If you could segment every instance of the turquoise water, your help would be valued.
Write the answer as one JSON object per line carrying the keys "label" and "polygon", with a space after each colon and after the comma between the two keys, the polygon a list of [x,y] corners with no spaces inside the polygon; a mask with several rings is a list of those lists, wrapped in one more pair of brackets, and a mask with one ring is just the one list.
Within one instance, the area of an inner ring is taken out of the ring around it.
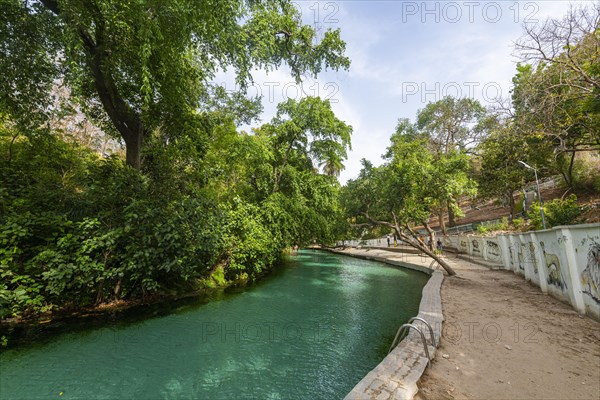
{"label": "turquoise water", "polygon": [[63,334],[44,344],[5,351],[0,355],[0,399],[256,399],[340,399],[369,371],[381,361],[399,325],[417,313],[422,289],[428,278],[425,274],[372,262],[315,251],[302,251],[285,263],[281,271],[252,288],[206,304],[189,305],[168,315],[136,322]]}

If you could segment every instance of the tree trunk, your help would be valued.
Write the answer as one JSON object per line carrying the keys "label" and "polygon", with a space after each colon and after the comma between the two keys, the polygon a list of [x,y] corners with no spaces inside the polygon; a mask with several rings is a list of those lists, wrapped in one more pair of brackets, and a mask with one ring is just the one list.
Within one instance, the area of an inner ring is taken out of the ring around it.
{"label": "tree trunk", "polygon": [[576,152],[572,152],[571,155],[567,174],[568,178],[569,178],[568,183],[570,189],[573,189],[573,171],[575,156]]}
{"label": "tree trunk", "polygon": [[[127,102],[121,95],[110,66],[110,44],[105,38],[106,24],[98,7],[94,5],[93,9],[97,12],[92,17],[92,22],[87,27],[78,21],[77,32],[86,51],[87,55],[86,61],[94,81],[96,91],[104,109],[113,124],[124,140],[126,145],[126,163],[139,171],[141,166],[141,150],[143,138],[146,132],[141,117]],[[57,0],[40,0],[45,7],[58,16],[62,13]],[[66,18],[72,18],[68,15],[62,16]]]}
{"label": "tree trunk", "polygon": [[510,216],[510,223],[512,224],[513,221],[515,217],[514,210],[515,212],[515,203],[512,191],[508,191],[507,194],[509,202]]}
{"label": "tree trunk", "polygon": [[96,295],[95,305],[99,305],[102,302],[103,298],[104,285],[105,281],[101,281]]}
{"label": "tree trunk", "polygon": [[452,276],[456,275],[456,273],[447,263],[447,262],[433,252],[426,248],[426,246],[423,246],[423,252],[440,264],[448,274],[448,275]]}
{"label": "tree trunk", "polygon": [[273,193],[274,193],[278,190],[280,181],[283,175],[285,168],[287,164],[288,158],[292,148],[295,140],[295,135],[294,137],[287,148],[282,164],[281,168],[279,171],[275,166],[275,171]]}
{"label": "tree trunk", "polygon": [[455,217],[454,211],[452,207],[451,202],[450,200],[447,201],[448,217],[449,221],[448,222],[448,227],[452,227],[456,226]]}
{"label": "tree trunk", "polygon": [[451,277],[457,274],[448,263],[439,256],[434,253],[434,252],[429,250],[425,244],[421,244],[419,240],[410,240],[411,238],[402,233],[398,226],[395,226],[394,228],[400,240],[412,247],[417,249],[423,252],[438,263]]}
{"label": "tree trunk", "polygon": [[[379,221],[372,218],[367,213],[363,213],[370,222],[371,224],[389,227],[394,230],[399,240],[414,248],[423,252],[436,261],[451,276],[456,275],[456,272],[440,257],[431,251],[423,244],[421,244],[416,233],[410,229],[410,227],[406,226],[407,229],[413,237],[412,238],[403,233],[394,213],[392,212],[394,223],[392,223],[385,221]],[[428,225],[425,221],[424,225],[427,229]]]}
{"label": "tree trunk", "polygon": [[447,233],[445,224],[444,219],[444,207],[440,206],[438,210],[438,216],[439,226],[442,233],[442,234],[446,235]]}
{"label": "tree trunk", "polygon": [[126,147],[126,164],[134,168],[135,170],[140,171],[141,165],[141,151],[143,140],[143,135],[140,133],[134,133],[125,141]]}
{"label": "tree trunk", "polygon": [[116,284],[113,292],[114,294],[115,299],[117,300],[120,298],[122,287],[122,277],[119,277]]}
{"label": "tree trunk", "polygon": [[428,244],[429,249],[433,252],[434,248],[434,243],[435,238],[434,231],[432,230],[427,222],[424,222],[423,225],[427,231],[428,232],[429,240],[429,246]]}

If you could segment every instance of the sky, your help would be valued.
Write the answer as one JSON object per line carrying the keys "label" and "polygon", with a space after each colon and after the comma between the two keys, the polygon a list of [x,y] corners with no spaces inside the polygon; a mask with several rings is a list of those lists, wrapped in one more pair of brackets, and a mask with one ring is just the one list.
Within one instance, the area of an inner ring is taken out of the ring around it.
{"label": "sky", "polygon": [[[327,29],[340,29],[351,64],[349,71],[329,71],[321,73],[317,79],[306,77],[301,86],[297,85],[285,68],[270,72],[256,71],[253,75],[254,83],[249,89],[249,95],[261,94],[264,110],[261,121],[251,125],[256,126],[269,121],[274,116],[277,104],[289,98],[299,99],[307,95],[317,95],[330,101],[336,116],[353,126],[352,148],[339,179],[341,183],[356,177],[361,167],[360,159],[365,158],[378,165],[384,161],[380,158],[385,151],[399,118],[415,120],[417,111],[447,95],[476,98],[485,106],[492,106],[498,97],[510,96],[511,80],[515,73],[518,60],[513,45],[523,34],[523,24],[543,23],[547,18],[562,18],[572,4],[583,3],[558,0],[532,1],[402,1],[398,0],[378,1],[357,0],[331,1],[298,0],[294,3],[301,13],[303,22],[315,26],[320,33]],[[233,73],[221,73],[215,81],[235,90]],[[251,126],[244,126],[239,129],[249,130]]]}

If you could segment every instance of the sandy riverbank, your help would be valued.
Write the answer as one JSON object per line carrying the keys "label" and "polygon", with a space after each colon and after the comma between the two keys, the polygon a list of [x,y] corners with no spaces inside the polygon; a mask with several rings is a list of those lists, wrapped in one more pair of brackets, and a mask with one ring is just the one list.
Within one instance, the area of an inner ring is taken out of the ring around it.
{"label": "sandy riverbank", "polygon": [[[587,317],[580,317],[570,306],[542,293],[539,289],[510,271],[492,270],[451,256],[446,258],[459,275],[455,277],[446,277],[442,286],[442,304],[445,321],[441,343],[436,358],[425,372],[420,383],[420,390],[416,397],[420,400],[439,399],[600,399],[600,323]],[[399,255],[381,250],[354,250],[344,252],[396,259]],[[417,256],[405,257],[403,261],[425,265],[430,261]]]}

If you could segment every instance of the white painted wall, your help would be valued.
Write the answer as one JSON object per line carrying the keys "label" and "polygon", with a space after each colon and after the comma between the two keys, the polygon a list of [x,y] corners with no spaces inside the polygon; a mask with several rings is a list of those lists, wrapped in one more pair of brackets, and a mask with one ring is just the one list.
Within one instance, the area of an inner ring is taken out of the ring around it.
{"label": "white painted wall", "polygon": [[561,226],[546,230],[514,234],[506,234],[490,237],[463,235],[443,237],[444,245],[453,247],[464,253],[501,265],[507,270],[511,270],[540,287],[542,291],[569,303],[579,312],[600,320],[600,223],[568,226]]}

